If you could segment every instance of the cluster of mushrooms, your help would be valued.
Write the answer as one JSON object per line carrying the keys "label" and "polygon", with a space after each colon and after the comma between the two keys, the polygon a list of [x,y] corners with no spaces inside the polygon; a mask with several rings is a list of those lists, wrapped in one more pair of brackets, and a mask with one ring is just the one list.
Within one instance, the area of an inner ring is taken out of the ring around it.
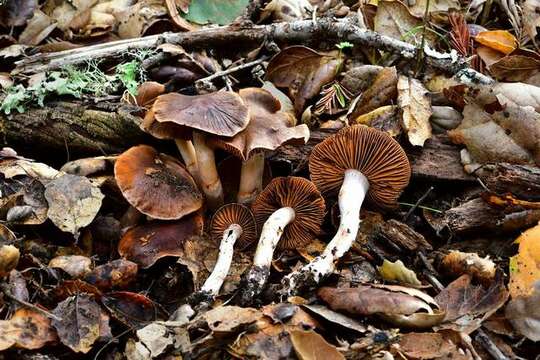
{"label": "cluster of mushrooms", "polygon": [[[234,251],[241,251],[258,241],[251,268],[244,274],[237,300],[243,306],[252,304],[265,287],[275,250],[302,249],[319,236],[326,211],[325,199],[337,195],[340,214],[340,224],[336,234],[321,254],[306,265],[283,278],[280,294],[293,296],[308,287],[312,288],[334,271],[336,261],[349,250],[356,238],[360,222],[360,209],[365,199],[380,209],[393,208],[401,192],[409,184],[410,166],[405,152],[395,140],[384,132],[361,125],[344,128],[315,146],[309,158],[310,180],[300,177],[278,177],[271,180],[263,190],[265,152],[274,150],[285,144],[303,145],[310,137],[307,125],[297,125],[295,117],[281,110],[280,101],[265,89],[247,88],[236,93],[225,91],[193,96],[171,93],[156,96],[145,117],[141,128],[159,139],[175,140],[183,163],[146,145],[135,146],[120,155],[115,164],[115,179],[126,200],[139,212],[157,220],[181,220],[170,225],[170,238],[174,227],[182,227],[194,234],[202,235],[205,213],[212,213],[209,234],[220,243],[218,259],[212,272],[201,288],[187,299],[190,304],[211,304],[217,295],[231,267]],[[223,150],[242,160],[240,179],[235,202],[224,204],[224,187],[217,170],[214,149]],[[130,230],[118,245],[120,254],[129,258],[152,258],[153,254],[144,253],[144,249],[135,250],[126,244],[143,235]],[[183,239],[169,238],[171,255]]]}

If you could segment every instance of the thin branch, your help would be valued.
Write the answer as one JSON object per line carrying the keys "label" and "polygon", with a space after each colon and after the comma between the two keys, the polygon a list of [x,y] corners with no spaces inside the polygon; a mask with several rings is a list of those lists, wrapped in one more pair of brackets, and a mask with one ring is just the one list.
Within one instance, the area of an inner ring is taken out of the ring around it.
{"label": "thin branch", "polygon": [[[189,32],[175,33],[167,33],[139,38],[116,41],[53,53],[34,55],[19,61],[13,74],[42,72],[55,69],[69,65],[82,63],[90,59],[120,57],[130,50],[153,48],[163,43],[177,44],[187,48],[192,47],[210,47],[233,43],[260,45],[264,41],[285,41],[289,43],[305,43],[311,41],[317,41],[322,38],[338,42],[347,41],[357,45],[376,48],[380,50],[392,52],[406,59],[415,59],[419,51],[415,45],[389,37],[373,31],[361,28],[349,20],[337,20],[322,18],[316,21],[308,20],[241,27],[237,25],[202,29]],[[460,57],[455,53],[440,53],[426,46],[423,50],[427,65],[450,74],[457,74],[463,81],[486,84],[493,83],[492,79],[469,68],[466,60]]]}

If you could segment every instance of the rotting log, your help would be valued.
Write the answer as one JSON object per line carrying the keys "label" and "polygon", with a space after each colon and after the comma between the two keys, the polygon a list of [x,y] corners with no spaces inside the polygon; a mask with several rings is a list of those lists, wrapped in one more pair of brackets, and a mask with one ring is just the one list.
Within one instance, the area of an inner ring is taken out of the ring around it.
{"label": "rotting log", "polygon": [[421,250],[432,250],[431,244],[425,239],[423,235],[417,232],[407,225],[394,219],[390,219],[379,224],[375,233],[374,238],[383,242],[384,243],[389,243],[393,246],[396,246],[409,252],[413,252]]}
{"label": "rotting log", "polygon": [[524,199],[530,201],[540,201],[540,168],[534,166],[503,163],[485,165],[478,173],[478,175],[487,188],[496,193],[503,194],[510,192],[520,199]]}
{"label": "rotting log", "polygon": [[110,154],[120,152],[133,145],[143,142],[148,138],[139,128],[140,117],[136,115],[140,108],[126,104],[103,102],[92,104],[87,104],[80,102],[49,102],[42,108],[33,108],[21,113],[6,115],[0,112],[0,137],[5,145],[17,148],[19,146],[41,149],[71,151],[90,155],[95,154]]}

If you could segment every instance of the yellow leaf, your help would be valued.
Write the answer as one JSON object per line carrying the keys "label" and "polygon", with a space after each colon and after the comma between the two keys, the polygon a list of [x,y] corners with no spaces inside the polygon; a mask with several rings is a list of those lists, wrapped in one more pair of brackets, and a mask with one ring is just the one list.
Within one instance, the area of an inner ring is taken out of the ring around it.
{"label": "yellow leaf", "polygon": [[385,259],[382,266],[378,267],[378,271],[384,280],[398,282],[404,284],[408,284],[418,286],[422,285],[414,272],[406,267],[401,260],[397,260],[397,261],[393,263]]}
{"label": "yellow leaf", "polygon": [[516,49],[517,45],[517,40],[512,34],[507,31],[503,30],[495,30],[491,31],[484,31],[479,33],[475,38],[477,42],[492,49],[496,50],[503,53],[507,55],[511,53]]}
{"label": "yellow leaf", "polygon": [[533,284],[540,279],[540,224],[524,232],[515,242],[519,244],[519,249],[518,254],[511,258],[509,267],[510,273],[509,291],[513,299],[519,296],[527,296],[533,293]]}

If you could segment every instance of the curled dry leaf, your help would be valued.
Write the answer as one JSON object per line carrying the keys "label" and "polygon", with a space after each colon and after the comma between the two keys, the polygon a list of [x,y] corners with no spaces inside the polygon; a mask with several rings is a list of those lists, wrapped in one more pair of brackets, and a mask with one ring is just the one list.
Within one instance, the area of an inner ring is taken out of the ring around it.
{"label": "curled dry leaf", "polygon": [[344,360],[345,358],[336,348],[336,347],[328,343],[323,337],[312,330],[308,331],[296,330],[291,330],[289,333],[296,355],[301,360],[316,360],[320,359],[333,360]]}
{"label": "curled dry leaf", "polygon": [[383,279],[389,281],[397,282],[401,284],[406,285],[421,286],[422,284],[418,279],[414,271],[407,268],[401,260],[396,260],[395,262],[391,262],[386,259],[384,259],[382,266],[378,266],[378,270]]}
{"label": "curled dry leaf", "polygon": [[100,333],[100,322],[101,310],[99,304],[95,301],[93,297],[87,294],[79,294],[68,298],[57,305],[53,312],[61,320],[53,320],[52,324],[56,329],[61,342],[76,352],[88,353],[92,348],[92,346],[99,337]]}
{"label": "curled dry leaf", "polygon": [[49,267],[53,268],[57,268],[61,269],[70,275],[73,279],[81,278],[87,274],[91,272],[92,263],[91,259],[85,256],[77,255],[63,255],[53,258],[49,263]]}
{"label": "curled dry leaf", "polygon": [[324,287],[319,289],[318,296],[329,305],[331,309],[338,311],[341,310],[356,315],[379,315],[388,321],[401,326],[424,328],[433,326],[441,322],[445,316],[443,312],[438,311],[438,306],[434,299],[422,292],[416,289],[399,286],[390,286],[362,285],[356,288],[336,288]]}
{"label": "curled dry leaf", "polygon": [[536,282],[533,287],[532,291],[533,292],[526,296],[513,297],[506,307],[505,312],[506,317],[511,323],[514,328],[521,334],[533,341],[540,341],[540,308],[538,305],[540,301],[540,282]]}
{"label": "curled dry leaf", "polygon": [[50,319],[43,314],[34,310],[25,308],[19,308],[9,320],[0,320],[0,352],[14,346],[31,350],[41,348],[47,344],[57,340],[56,333],[51,325]]}
{"label": "curled dry leaf", "polygon": [[19,37],[19,43],[29,45],[37,45],[43,41],[56,27],[56,24],[44,13],[40,10],[36,9],[32,18],[29,20],[27,25],[24,30]]}
{"label": "curled dry leaf", "polygon": [[[351,113],[350,118],[352,119],[356,119],[362,115],[367,114],[385,105],[392,103],[395,99],[397,94],[397,87],[398,79],[396,67],[386,67],[378,71],[371,84],[362,94]],[[350,74],[351,78],[354,75]]]}
{"label": "curled dry leaf", "polygon": [[511,53],[517,48],[518,42],[516,38],[512,34],[505,30],[494,30],[492,31],[483,31],[476,35],[475,40],[479,43],[483,45],[507,55]]}
{"label": "curled dry leaf", "polygon": [[116,20],[119,24],[117,30],[119,37],[123,39],[142,37],[149,28],[167,14],[167,9],[161,1],[136,1],[133,5],[115,12],[113,14]]}
{"label": "curled dry leaf", "polygon": [[431,124],[429,120],[432,114],[431,103],[427,94],[427,90],[418,79],[400,76],[397,84],[398,98],[398,104],[402,110],[402,125],[408,136],[409,141],[412,145],[423,146],[425,141],[432,137],[432,131]]}
{"label": "curled dry leaf", "polygon": [[296,115],[299,116],[303,112],[306,102],[313,97],[319,94],[322,86],[332,81],[338,73],[342,60],[337,57],[337,52],[333,51],[327,54],[319,53],[309,48],[302,46],[291,46],[284,49],[270,60],[267,69],[267,79],[273,83],[276,87],[287,87],[289,90],[289,95],[293,98]]}
{"label": "curled dry leaf", "polygon": [[475,253],[469,253],[453,250],[441,260],[441,266],[448,275],[455,276],[459,276],[465,274],[467,274],[474,278],[486,283],[490,281],[495,277],[496,267],[494,262],[488,256],[484,258]]}
{"label": "curled dry leaf", "polygon": [[77,236],[80,229],[90,224],[97,214],[101,206],[104,196],[98,187],[91,183],[87,178],[74,175],[66,174],[47,183],[44,194],[49,206],[47,214],[48,218],[58,227],[63,231],[69,232]]}
{"label": "curled dry leaf", "polygon": [[480,285],[472,285],[470,275],[463,275],[451,283],[434,298],[446,313],[443,324],[439,327],[443,329],[450,329],[468,334],[479,328],[484,320],[485,320],[503,306],[507,299],[509,294],[504,284],[502,277],[496,279],[486,288]]}
{"label": "curled dry leaf", "polygon": [[92,271],[86,275],[84,280],[88,283],[95,286],[101,290],[106,291],[115,288],[123,289],[136,280],[138,268],[136,263],[123,259],[117,259],[105,264],[98,266]]}
{"label": "curled dry leaf", "polygon": [[489,72],[499,81],[525,82],[540,71],[540,60],[532,56],[516,55],[509,55],[489,65]]}
{"label": "curled dry leaf", "polygon": [[311,312],[334,324],[337,324],[348,329],[354,330],[360,333],[363,333],[367,331],[366,327],[358,321],[343,314],[334,311],[330,309],[323,305],[308,305],[306,304],[301,306],[307,309]]}

